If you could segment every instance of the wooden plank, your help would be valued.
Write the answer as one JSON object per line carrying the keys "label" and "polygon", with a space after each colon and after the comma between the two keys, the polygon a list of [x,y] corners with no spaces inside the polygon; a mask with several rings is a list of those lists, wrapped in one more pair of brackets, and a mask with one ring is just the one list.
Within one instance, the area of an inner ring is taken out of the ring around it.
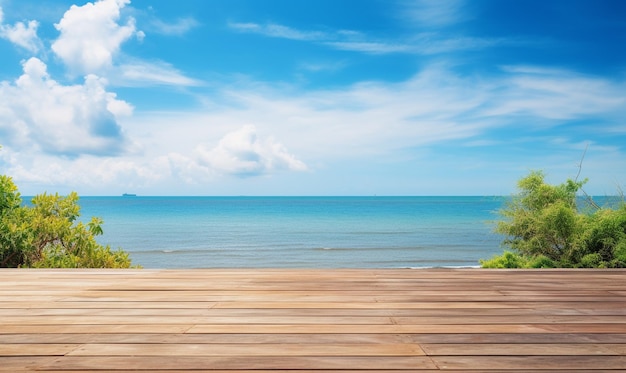
{"label": "wooden plank", "polygon": [[144,324],[168,324],[172,325],[181,324],[185,325],[198,324],[292,324],[310,325],[321,324],[378,325],[394,324],[390,317],[374,316],[291,316],[287,315],[275,316],[247,316],[243,317],[233,316],[211,316],[207,315],[199,316],[157,315],[153,316],[143,315],[125,315],[113,316],[85,315],[63,316],[50,315],[44,318],[40,318],[29,316],[4,316],[0,322],[0,326],[21,325],[77,325],[84,324],[89,325],[101,323],[122,325],[129,324],[139,325]]}
{"label": "wooden plank", "polygon": [[[353,301],[348,301],[328,302],[324,301],[310,302],[289,301],[285,302],[253,301],[243,301],[217,302],[214,307],[218,309],[222,308],[227,309],[242,309],[287,308],[295,309],[296,308],[317,308],[342,309],[346,308],[369,309],[437,309],[441,308],[448,309],[461,309],[472,308],[481,309],[506,308],[511,309],[518,308],[519,305],[508,303],[466,301],[462,302],[455,301],[435,302],[426,301],[397,303],[399,302],[364,302],[351,300]],[[620,307],[623,307],[623,302],[619,302]],[[588,302],[583,303],[588,306]]]}
{"label": "wooden plank", "polygon": [[54,364],[54,361],[59,357],[55,355],[51,355],[47,356],[0,356],[0,372],[9,372],[13,373],[20,372],[28,372],[37,371],[39,367],[47,365]]}
{"label": "wooden plank", "polygon": [[[294,295],[287,292],[276,291],[265,294],[194,294],[183,294],[179,292],[146,292],[122,292],[102,294],[96,293],[87,293],[79,295],[70,295],[64,296],[63,300],[71,302],[106,302],[115,301],[122,302],[126,300],[133,301],[139,298],[146,302],[158,301],[177,302],[197,301],[218,302],[305,302],[309,303],[320,302],[332,302],[351,303],[355,302],[368,303],[402,303],[437,302],[491,302],[502,301],[515,302],[538,301],[548,301],[552,303],[576,301],[581,302],[601,302],[622,301],[626,297],[609,295],[586,296],[570,295],[530,295],[524,296],[482,295],[474,296],[467,294],[463,296],[435,295],[425,296],[377,294],[332,293],[328,294],[306,294]],[[54,295],[45,296],[39,295],[24,295],[17,298],[23,301],[50,300],[55,299]]]}
{"label": "wooden plank", "polygon": [[134,301],[122,302],[118,300],[113,300],[109,302],[69,302],[62,299],[55,299],[51,301],[14,301],[11,303],[0,303],[0,309],[5,308],[9,308],[48,309],[69,309],[73,308],[86,309],[136,309],[140,308],[157,309],[169,309],[173,308],[194,309],[207,309],[215,306],[217,302],[209,302],[195,301],[183,302],[153,301],[149,302],[145,301]]}
{"label": "wooden plank", "polygon": [[452,344],[459,343],[466,344],[477,343],[500,344],[512,343],[519,344],[606,344],[626,344],[626,334],[615,334],[611,333],[597,334],[580,333],[576,334],[542,333],[525,333],[521,334],[491,333],[474,334],[470,333],[406,334],[303,334],[249,334],[243,333],[217,334],[139,333],[118,333],[98,334],[85,331],[85,333],[71,334],[0,334],[2,341],[8,344],[40,343],[63,344],[71,342],[75,344],[100,343],[143,343],[147,344],[170,343],[209,343],[224,344],[228,343],[243,344],[262,343],[279,344],[389,344],[402,343],[425,344]]}
{"label": "wooden plank", "polygon": [[59,325],[4,325],[0,322],[0,336],[3,334],[40,334],[44,333],[67,334],[92,333],[183,333],[190,329],[193,325],[147,324],[135,325],[128,324],[124,325],[111,324],[113,325],[101,324]]}
{"label": "wooden plank", "polygon": [[68,354],[80,346],[80,344],[54,344],[32,343],[12,344],[0,343],[0,357],[11,356],[59,356]]}
{"label": "wooden plank", "polygon": [[52,369],[61,370],[97,369],[107,371],[123,370],[132,367],[138,367],[142,370],[152,371],[161,370],[199,370],[203,371],[218,370],[241,370],[246,369],[262,370],[309,369],[326,370],[347,368],[361,370],[410,370],[437,369],[430,358],[424,356],[410,357],[314,357],[254,356],[208,357],[181,356],[174,358],[170,356],[110,356],[106,357],[90,356],[67,356],[58,358],[53,363],[43,364],[37,368],[41,370],[48,370]]}
{"label": "wooden plank", "polygon": [[[520,309],[520,304],[510,303],[486,302],[418,302],[414,303],[374,302],[298,302],[294,301],[276,302],[237,301],[229,302],[207,302],[195,301],[191,302],[155,301],[125,301],[117,300],[92,302],[82,301],[71,302],[60,299],[47,302],[42,301],[16,302],[9,304],[0,302],[0,308],[58,309],[70,308],[93,309],[107,308],[112,309],[206,309],[210,308],[223,309],[307,309],[315,308],[330,309],[456,309]],[[617,308],[623,308],[623,302],[602,302],[603,306],[607,307],[611,305]],[[541,308],[546,303],[531,303],[529,307],[534,308]],[[580,303],[580,307],[588,307],[590,302]],[[578,303],[564,303],[575,308]],[[559,307],[564,307],[562,303]]]}
{"label": "wooden plank", "polygon": [[[207,370],[206,368],[198,370],[182,370],[174,369],[158,370],[157,372],[180,373],[200,372],[223,373],[276,373],[277,370],[238,369],[234,370],[230,369],[226,370],[218,369]],[[365,369],[345,369],[341,368],[340,373],[400,373],[413,372],[416,370],[406,369],[379,369],[375,370]],[[280,369],[280,373],[336,373],[338,369]],[[85,370],[51,370],[47,368],[45,370],[46,373],[90,373],[95,371],[93,369]],[[150,371],[137,369],[129,370],[123,369],[119,370],[108,370],[117,373],[155,372],[154,370]],[[30,372],[33,370],[24,370],[4,369],[0,366],[0,372],[8,371],[6,372],[17,373]],[[440,369],[419,369],[418,372],[423,373],[440,373]],[[465,371],[464,369],[463,373],[484,373],[477,371]],[[554,373],[554,371],[545,372],[541,371],[536,371],[536,373]],[[447,371],[450,373],[458,373],[461,371]],[[614,371],[609,372],[614,373]],[[603,373],[604,371],[599,372]]]}
{"label": "wooden plank", "polygon": [[62,344],[70,341],[79,344],[91,344],[136,343],[153,344],[166,343],[177,344],[190,343],[205,344],[209,343],[220,344],[296,344],[300,345],[305,344],[382,344],[417,343],[404,335],[390,334],[266,334],[191,334],[169,333],[117,333],[99,334],[87,332],[83,334],[1,334],[0,338],[6,343],[20,344],[31,343],[51,343]]}
{"label": "wooden plank", "polygon": [[274,343],[252,344],[211,344],[207,343],[201,344],[197,343],[175,344],[137,344],[120,343],[116,344],[86,344],[72,350],[66,355],[75,356],[208,356],[212,357],[221,356],[273,356],[277,357],[284,356],[424,356],[424,351],[416,344],[292,344],[278,344]]}
{"label": "wooden plank", "polygon": [[313,315],[309,316],[295,315],[231,316],[193,315],[140,315],[60,315],[48,315],[44,317],[22,316],[4,316],[0,322],[0,326],[23,325],[73,325],[114,324],[120,325],[127,324],[139,325],[144,324],[196,325],[200,324],[213,325],[251,324],[262,325],[266,324],[277,325],[315,325],[319,324],[334,325],[446,325],[452,326],[457,325],[485,324],[498,325],[528,324],[556,324],[560,325],[573,324],[614,324],[616,329],[626,327],[626,318],[622,316],[597,316],[593,315],[579,316],[561,316],[529,315],[521,317],[478,315],[456,316],[387,317],[381,316],[335,316]]}
{"label": "wooden plank", "polygon": [[550,323],[563,324],[626,324],[626,317],[620,315],[616,316],[612,315],[608,316],[602,315],[586,315],[582,316],[576,315],[517,315],[516,317],[495,315],[497,316],[483,315],[460,315],[456,316],[443,316],[439,317],[435,316],[397,317],[392,318],[394,323],[404,325],[421,325],[425,324],[438,325],[480,324],[546,324]]}
{"label": "wooden plank", "polygon": [[7,325],[0,323],[0,333],[20,334],[43,333],[70,334],[87,332],[92,333],[199,333],[203,334],[212,333],[297,333],[308,334],[359,333],[406,334],[437,333],[569,333],[626,333],[626,324],[503,324],[499,325],[487,324],[447,325],[356,325],[336,324],[332,325],[324,324],[320,325],[312,324],[308,325],[294,324],[186,324],[127,324],[121,325],[113,324],[43,325]]}
{"label": "wooden plank", "polygon": [[626,333],[626,324],[504,324],[500,325],[482,324],[460,325],[370,325],[366,326],[352,325],[299,325],[273,324],[260,325],[254,324],[250,325],[244,324],[208,324],[192,326],[186,333],[307,333],[312,334],[335,333],[366,333],[399,334],[440,333],[546,333],[554,332],[563,333]]}
{"label": "wooden plank", "polygon": [[442,370],[490,370],[511,370],[532,371],[540,369],[567,371],[577,371],[592,372],[603,369],[610,370],[623,370],[626,365],[626,357],[622,356],[591,356],[587,355],[579,356],[532,356],[440,356],[431,357],[434,363]]}
{"label": "wooden plank", "polygon": [[582,355],[618,355],[623,354],[626,348],[626,344],[574,344],[558,343],[531,344],[515,343],[516,344],[494,343],[489,344],[481,343],[450,343],[446,344],[421,344],[422,348],[428,356],[464,355],[481,356],[512,356],[523,355],[546,356],[573,355],[577,356]]}
{"label": "wooden plank", "polygon": [[622,344],[626,344],[626,334],[610,333],[532,333],[517,334],[513,333],[474,334],[470,333],[462,334],[442,334],[417,334],[405,335],[406,338],[414,343],[425,344],[448,344],[461,343],[465,344],[478,343],[503,344],[509,343],[522,344],[547,344],[556,343],[579,344],[600,344],[605,343]]}
{"label": "wooden plank", "polygon": [[541,308],[537,309],[515,308],[403,308],[396,309],[370,308],[258,308],[251,309],[243,308],[217,308],[211,307],[189,308],[58,308],[54,305],[50,305],[46,308],[0,308],[0,317],[11,316],[123,316],[209,316],[232,317],[265,316],[372,316],[401,317],[427,317],[431,316],[448,317],[503,316],[507,317],[516,316],[528,316],[532,317],[545,316],[580,316],[584,315],[597,316],[626,316],[626,308],[589,308],[585,309],[563,308]]}

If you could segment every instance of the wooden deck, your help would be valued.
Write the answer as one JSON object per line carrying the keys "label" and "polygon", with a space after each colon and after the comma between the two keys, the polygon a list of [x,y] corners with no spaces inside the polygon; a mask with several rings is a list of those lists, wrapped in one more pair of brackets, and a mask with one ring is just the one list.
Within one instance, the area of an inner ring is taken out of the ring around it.
{"label": "wooden deck", "polygon": [[160,371],[183,372],[194,371],[249,372],[292,371],[307,372],[330,371],[362,372],[479,371],[626,371],[626,270],[613,270],[365,270],[2,270],[0,276],[0,371]]}

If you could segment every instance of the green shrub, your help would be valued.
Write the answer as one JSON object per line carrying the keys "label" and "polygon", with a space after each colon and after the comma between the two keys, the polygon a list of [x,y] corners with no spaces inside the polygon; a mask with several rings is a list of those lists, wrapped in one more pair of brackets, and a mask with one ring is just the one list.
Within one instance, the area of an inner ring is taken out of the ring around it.
{"label": "green shrub", "polygon": [[67,196],[44,194],[36,196],[32,199],[32,207],[23,206],[21,198],[17,188],[9,176],[0,175],[0,267],[75,268],[127,268],[132,265],[128,254],[121,250],[112,251],[109,246],[103,246],[97,243],[96,236],[103,234],[101,218],[93,218],[86,225],[76,220],[81,216],[77,193],[72,193]]}
{"label": "green shrub", "polygon": [[528,263],[527,267],[530,268],[553,268],[557,267],[557,264],[551,259],[543,255],[538,255],[538,256],[531,258],[531,259]]}
{"label": "green shrub", "polygon": [[518,181],[519,192],[500,212],[503,219],[497,223],[495,231],[506,236],[502,244],[513,251],[480,263],[483,267],[496,268],[518,268],[581,267],[585,268],[600,267],[626,267],[626,205],[623,201],[617,209],[596,207],[583,213],[577,205],[577,193],[587,180],[580,182],[569,180],[559,185],[551,185],[544,183],[544,173],[535,171]]}
{"label": "green shrub", "polygon": [[519,254],[507,251],[499,256],[494,256],[493,258],[486,260],[480,260],[481,266],[484,268],[523,268],[527,267],[527,260]]}

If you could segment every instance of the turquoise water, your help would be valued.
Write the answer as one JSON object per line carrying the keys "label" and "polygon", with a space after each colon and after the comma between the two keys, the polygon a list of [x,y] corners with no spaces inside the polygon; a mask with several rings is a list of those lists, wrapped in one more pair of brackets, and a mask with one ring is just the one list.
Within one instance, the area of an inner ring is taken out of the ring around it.
{"label": "turquoise water", "polygon": [[496,212],[505,200],[500,197],[81,197],[82,219],[98,216],[104,219],[104,234],[98,241],[128,251],[134,263],[147,268],[285,267],[296,268],[391,268],[457,266],[479,266],[478,260],[501,252],[500,237],[492,233],[492,221],[497,218]]}

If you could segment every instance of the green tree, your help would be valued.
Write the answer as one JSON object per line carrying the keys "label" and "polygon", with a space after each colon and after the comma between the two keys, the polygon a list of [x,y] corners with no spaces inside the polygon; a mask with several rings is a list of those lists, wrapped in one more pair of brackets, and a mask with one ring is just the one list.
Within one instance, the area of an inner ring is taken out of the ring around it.
{"label": "green tree", "polygon": [[78,221],[80,210],[77,193],[72,193],[67,196],[44,194],[35,196],[32,200],[32,207],[24,206],[17,188],[10,177],[0,174],[0,267],[48,267],[77,268],[127,268],[132,265],[128,253],[121,250],[111,250],[109,246],[104,246],[97,243],[96,236],[103,234],[102,220],[94,217],[87,225]]}
{"label": "green tree", "polygon": [[543,172],[534,171],[518,182],[519,193],[499,212],[504,219],[497,223],[495,231],[506,236],[502,244],[511,250],[500,256],[481,261],[482,267],[500,268],[539,267],[626,267],[626,205],[622,204],[616,209],[598,207],[593,201],[589,201],[592,209],[585,212],[579,209],[577,193],[587,180],[579,181],[568,180],[560,185],[545,184]]}
{"label": "green tree", "polygon": [[8,176],[0,175],[0,267],[15,267],[29,262],[35,248],[30,244],[32,240],[32,233],[29,228],[28,219],[28,211],[21,206],[21,198],[16,186]]}

